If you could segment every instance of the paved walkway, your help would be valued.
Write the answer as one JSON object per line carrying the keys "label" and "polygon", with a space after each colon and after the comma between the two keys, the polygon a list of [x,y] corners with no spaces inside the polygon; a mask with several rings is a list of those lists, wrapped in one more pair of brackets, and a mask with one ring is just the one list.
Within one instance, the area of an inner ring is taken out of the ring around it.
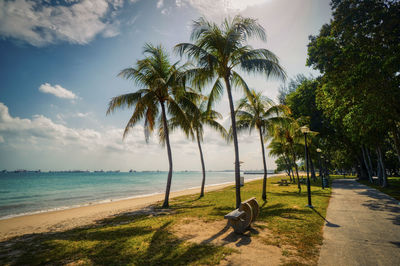
{"label": "paved walkway", "polygon": [[346,179],[334,180],[332,196],[327,211],[326,223],[324,227],[324,239],[319,260],[319,265],[323,266],[328,265],[333,265],[338,266],[343,265],[347,266],[358,265],[400,265],[400,206],[398,201],[376,190],[360,184],[354,180]]}

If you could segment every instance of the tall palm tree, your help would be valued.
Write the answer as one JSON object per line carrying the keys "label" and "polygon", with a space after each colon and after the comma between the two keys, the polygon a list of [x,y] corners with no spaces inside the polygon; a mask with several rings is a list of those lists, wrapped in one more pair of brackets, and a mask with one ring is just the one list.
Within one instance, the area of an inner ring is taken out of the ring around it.
{"label": "tall palm tree", "polygon": [[201,188],[200,197],[204,196],[205,179],[206,179],[205,165],[201,143],[203,140],[204,130],[204,126],[206,125],[214,129],[220,133],[223,138],[227,138],[227,133],[225,129],[217,120],[222,119],[222,115],[216,111],[209,108],[207,98],[203,97],[202,101],[200,97],[192,97],[193,103],[198,108],[188,110],[185,105],[181,107],[185,110],[188,119],[187,123],[182,124],[180,120],[175,118],[176,117],[171,118],[170,123],[171,129],[174,129],[178,127],[182,128],[187,137],[194,139],[197,141],[202,169],[202,181]]}
{"label": "tall palm tree", "polygon": [[123,136],[124,139],[132,127],[144,118],[144,130],[146,142],[147,142],[151,133],[158,127],[161,142],[167,146],[167,151],[169,163],[169,169],[164,203],[161,207],[165,208],[169,207],[169,198],[173,168],[172,157],[167,120],[167,113],[179,119],[184,123],[187,119],[185,114],[178,103],[178,100],[189,106],[192,103],[184,98],[185,90],[180,78],[183,71],[182,67],[177,67],[177,63],[171,64],[169,60],[168,55],[161,46],[154,46],[150,44],[146,44],[143,49],[143,53],[146,57],[136,62],[136,66],[122,70],[118,75],[124,78],[132,80],[139,88],[136,92],[120,95],[112,98],[108,106],[107,114],[114,112],[117,108],[134,107],[133,113],[125,128]]}
{"label": "tall palm tree", "polygon": [[249,38],[258,38],[262,40],[266,40],[265,30],[256,20],[239,16],[236,16],[231,20],[226,19],[220,26],[203,18],[194,21],[191,36],[192,43],[181,43],[176,45],[175,49],[181,56],[185,54],[190,58],[197,62],[197,67],[187,72],[188,79],[193,81],[197,86],[201,88],[208,84],[212,84],[210,96],[212,102],[216,99],[220,98],[223,92],[223,87],[222,83],[223,81],[228,95],[235,154],[235,172],[236,194],[236,208],[241,204],[240,190],[240,175],[239,152],[236,128],[236,123],[232,93],[232,86],[241,88],[248,92],[248,88],[246,83],[242,77],[235,71],[239,69],[245,72],[252,73],[263,73],[267,77],[273,77],[285,78],[285,73],[279,64],[278,59],[272,52],[266,49],[254,49],[246,43]]}
{"label": "tall palm tree", "polygon": [[262,198],[265,202],[266,200],[267,166],[265,157],[264,140],[266,129],[271,127],[275,124],[280,121],[280,114],[286,111],[286,106],[280,105],[276,105],[272,100],[265,96],[263,96],[261,92],[256,92],[255,90],[251,90],[246,96],[239,100],[236,111],[237,125],[237,131],[240,132],[246,130],[250,133],[254,128],[258,131],[260,139],[264,172],[262,194]]}

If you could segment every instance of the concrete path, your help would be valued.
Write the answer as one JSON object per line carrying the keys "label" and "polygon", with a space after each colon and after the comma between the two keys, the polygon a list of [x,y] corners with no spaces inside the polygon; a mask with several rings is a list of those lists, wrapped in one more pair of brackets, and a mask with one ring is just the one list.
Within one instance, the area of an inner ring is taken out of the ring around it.
{"label": "concrete path", "polygon": [[354,180],[344,179],[339,180],[334,180],[333,185],[332,197],[327,210],[327,222],[324,227],[324,239],[320,254],[319,265],[333,265],[337,266],[342,265],[348,266],[357,265],[400,265],[400,206],[398,201],[376,190],[360,184]]}

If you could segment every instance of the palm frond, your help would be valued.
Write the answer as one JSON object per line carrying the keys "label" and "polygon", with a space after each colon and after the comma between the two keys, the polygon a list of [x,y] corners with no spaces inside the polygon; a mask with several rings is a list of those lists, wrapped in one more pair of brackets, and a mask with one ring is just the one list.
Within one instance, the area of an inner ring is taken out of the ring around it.
{"label": "palm frond", "polygon": [[223,91],[224,89],[220,79],[216,79],[215,83],[214,84],[208,97],[207,106],[207,110],[211,110],[215,103],[222,97]]}
{"label": "palm frond", "polygon": [[143,94],[147,92],[145,88],[134,93],[130,93],[117,96],[112,98],[109,104],[106,114],[108,115],[114,112],[117,108],[123,109],[126,107],[130,107],[136,104],[141,98]]}
{"label": "palm frond", "polygon": [[252,73],[258,72],[263,73],[265,74],[267,78],[272,77],[284,80],[286,79],[286,74],[282,67],[279,64],[269,60],[265,59],[262,59],[257,58],[253,59],[249,59],[241,61],[240,65],[241,69],[247,72]]}

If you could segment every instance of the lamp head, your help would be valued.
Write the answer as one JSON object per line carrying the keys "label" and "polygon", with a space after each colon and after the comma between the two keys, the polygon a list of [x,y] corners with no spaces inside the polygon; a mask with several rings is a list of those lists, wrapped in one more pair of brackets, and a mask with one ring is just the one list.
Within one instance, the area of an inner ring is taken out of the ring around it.
{"label": "lamp head", "polygon": [[318,148],[315,150],[319,153],[321,153],[323,151],[319,148]]}
{"label": "lamp head", "polygon": [[304,126],[300,128],[301,132],[304,134],[306,134],[310,132],[310,129],[306,126]]}

